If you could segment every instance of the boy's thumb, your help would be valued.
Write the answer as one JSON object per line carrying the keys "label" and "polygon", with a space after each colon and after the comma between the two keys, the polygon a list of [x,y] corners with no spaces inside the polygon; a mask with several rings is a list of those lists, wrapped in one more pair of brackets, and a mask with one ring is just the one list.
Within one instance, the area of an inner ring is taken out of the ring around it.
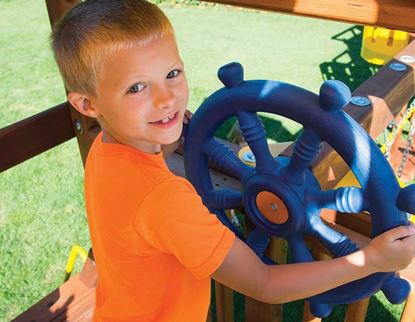
{"label": "boy's thumb", "polygon": [[412,224],[405,226],[400,226],[390,230],[385,233],[387,234],[389,239],[393,241],[407,237],[412,235],[415,234],[415,225]]}

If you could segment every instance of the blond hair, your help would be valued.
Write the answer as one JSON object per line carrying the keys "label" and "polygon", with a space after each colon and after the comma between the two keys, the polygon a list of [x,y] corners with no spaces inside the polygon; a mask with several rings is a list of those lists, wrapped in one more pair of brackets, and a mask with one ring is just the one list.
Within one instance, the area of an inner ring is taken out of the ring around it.
{"label": "blond hair", "polygon": [[73,7],[54,27],[51,36],[51,43],[55,58],[67,90],[97,96],[97,85],[104,69],[106,59],[113,52],[137,46],[141,46],[169,34],[175,35],[173,29],[168,19],[157,6],[144,0],[86,0]]}

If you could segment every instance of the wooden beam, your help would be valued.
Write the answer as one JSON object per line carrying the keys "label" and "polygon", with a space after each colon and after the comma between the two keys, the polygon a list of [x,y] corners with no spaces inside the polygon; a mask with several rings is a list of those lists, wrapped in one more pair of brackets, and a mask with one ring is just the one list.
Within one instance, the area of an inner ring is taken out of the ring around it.
{"label": "wooden beam", "polygon": [[415,6],[413,0],[314,0],[212,0],[203,0],[205,1],[245,7],[279,12],[298,15],[346,22],[364,25],[372,25],[413,32],[415,31]]}
{"label": "wooden beam", "polygon": [[0,149],[2,157],[0,159],[0,172],[8,169],[26,160],[39,154],[64,142],[74,137],[75,133],[72,126],[72,123],[67,102],[59,105],[1,129],[0,130]]}

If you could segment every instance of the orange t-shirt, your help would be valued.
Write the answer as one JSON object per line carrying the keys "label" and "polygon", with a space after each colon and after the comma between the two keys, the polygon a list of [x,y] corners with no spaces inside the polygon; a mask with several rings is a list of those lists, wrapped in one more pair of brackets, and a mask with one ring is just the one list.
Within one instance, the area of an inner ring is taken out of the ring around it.
{"label": "orange t-shirt", "polygon": [[102,143],[102,132],[94,141],[88,156],[85,173],[85,194],[89,227],[98,275],[94,320],[109,322],[145,321],[192,322],[205,321],[210,301],[210,276],[221,264],[231,247],[235,237],[233,233],[220,223],[218,219],[207,210],[191,184],[184,179],[176,176],[169,171],[161,154],[155,155],[145,153],[124,145]]}

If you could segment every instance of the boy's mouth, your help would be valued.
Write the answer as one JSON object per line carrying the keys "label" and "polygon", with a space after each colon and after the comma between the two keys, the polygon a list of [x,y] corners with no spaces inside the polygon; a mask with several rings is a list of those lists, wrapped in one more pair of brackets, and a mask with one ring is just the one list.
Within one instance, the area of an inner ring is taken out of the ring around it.
{"label": "boy's mouth", "polygon": [[175,113],[168,116],[160,120],[154,122],[150,122],[150,124],[159,125],[169,125],[173,123],[177,118],[178,112],[175,112]]}

